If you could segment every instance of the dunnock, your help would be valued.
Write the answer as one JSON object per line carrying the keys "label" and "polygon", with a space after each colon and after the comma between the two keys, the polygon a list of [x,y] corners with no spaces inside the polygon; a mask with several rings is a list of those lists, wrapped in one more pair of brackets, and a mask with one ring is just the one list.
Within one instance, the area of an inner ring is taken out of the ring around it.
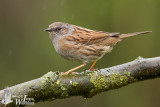
{"label": "dunnock", "polygon": [[61,22],[55,22],[50,25],[48,29],[45,29],[45,31],[48,31],[50,35],[50,39],[51,39],[55,49],[58,54],[65,58],[69,60],[76,61],[81,61],[83,64],[79,66],[69,70],[66,72],[61,74],[66,75],[73,72],[73,71],[78,69],[86,65],[87,63],[92,62],[93,62],[92,67],[91,65],[90,70],[94,70],[93,69],[96,63],[96,61],[103,57],[104,54],[110,52],[113,48],[114,44],[115,45],[122,40],[121,39],[132,36],[136,35],[143,34],[151,32],[152,31],[147,31],[132,33],[127,34],[113,33],[98,31],[88,29],[84,28],[78,26],[65,23]]}

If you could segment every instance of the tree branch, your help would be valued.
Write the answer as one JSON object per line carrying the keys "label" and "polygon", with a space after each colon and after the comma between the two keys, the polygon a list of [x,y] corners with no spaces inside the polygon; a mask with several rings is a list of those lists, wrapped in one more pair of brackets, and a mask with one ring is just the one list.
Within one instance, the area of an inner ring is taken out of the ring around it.
{"label": "tree branch", "polygon": [[[12,100],[15,100],[14,101],[7,105],[8,106],[15,106],[15,101],[16,98],[20,98],[20,96],[27,95],[28,98],[34,98],[34,102],[36,103],[37,102],[65,98],[73,96],[83,96],[84,98],[88,98],[93,96],[104,91],[107,91],[112,89],[116,89],[127,85],[131,83],[149,79],[154,78],[160,77],[160,57],[151,58],[147,58],[145,59],[141,57],[139,57],[135,60],[121,65],[118,65],[113,67],[102,69],[92,72],[88,71],[84,71],[78,74],[62,75],[58,72],[49,72],[43,76],[37,79],[33,80],[23,83],[10,87],[6,88],[11,91],[12,95]],[[2,101],[4,94],[4,89],[0,91],[0,102]]]}

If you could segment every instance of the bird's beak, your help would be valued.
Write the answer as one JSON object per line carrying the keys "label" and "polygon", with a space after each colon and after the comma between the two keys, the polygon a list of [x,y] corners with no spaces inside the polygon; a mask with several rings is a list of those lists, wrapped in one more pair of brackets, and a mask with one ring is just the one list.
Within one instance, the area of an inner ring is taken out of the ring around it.
{"label": "bird's beak", "polygon": [[47,28],[47,29],[44,30],[50,32],[53,30],[51,28]]}

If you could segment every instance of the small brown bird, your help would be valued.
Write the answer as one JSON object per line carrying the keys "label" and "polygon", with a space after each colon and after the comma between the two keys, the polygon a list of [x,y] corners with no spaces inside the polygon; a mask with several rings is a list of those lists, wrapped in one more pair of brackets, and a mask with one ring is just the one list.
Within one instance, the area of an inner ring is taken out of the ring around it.
{"label": "small brown bird", "polygon": [[83,64],[79,66],[69,70],[66,72],[61,74],[66,75],[84,66],[88,63],[91,62],[93,62],[92,66],[90,68],[92,71],[96,63],[96,61],[103,57],[104,55],[112,50],[114,45],[115,45],[122,40],[121,39],[132,36],[136,35],[143,34],[151,32],[152,31],[135,32],[137,33],[121,34],[116,32],[114,33],[105,32],[92,30],[84,28],[78,26],[65,23],[61,22],[55,22],[55,23],[50,24],[48,29],[45,29],[46,32],[47,30],[50,34],[50,39],[51,39],[55,49],[58,54],[65,58],[69,60],[76,61],[81,61]]}

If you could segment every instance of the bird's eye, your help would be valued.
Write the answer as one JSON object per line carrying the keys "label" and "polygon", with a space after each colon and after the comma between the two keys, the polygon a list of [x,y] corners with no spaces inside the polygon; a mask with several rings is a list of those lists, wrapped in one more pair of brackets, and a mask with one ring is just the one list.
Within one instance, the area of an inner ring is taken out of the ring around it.
{"label": "bird's eye", "polygon": [[62,28],[59,27],[55,28],[55,31],[60,31],[61,29]]}

